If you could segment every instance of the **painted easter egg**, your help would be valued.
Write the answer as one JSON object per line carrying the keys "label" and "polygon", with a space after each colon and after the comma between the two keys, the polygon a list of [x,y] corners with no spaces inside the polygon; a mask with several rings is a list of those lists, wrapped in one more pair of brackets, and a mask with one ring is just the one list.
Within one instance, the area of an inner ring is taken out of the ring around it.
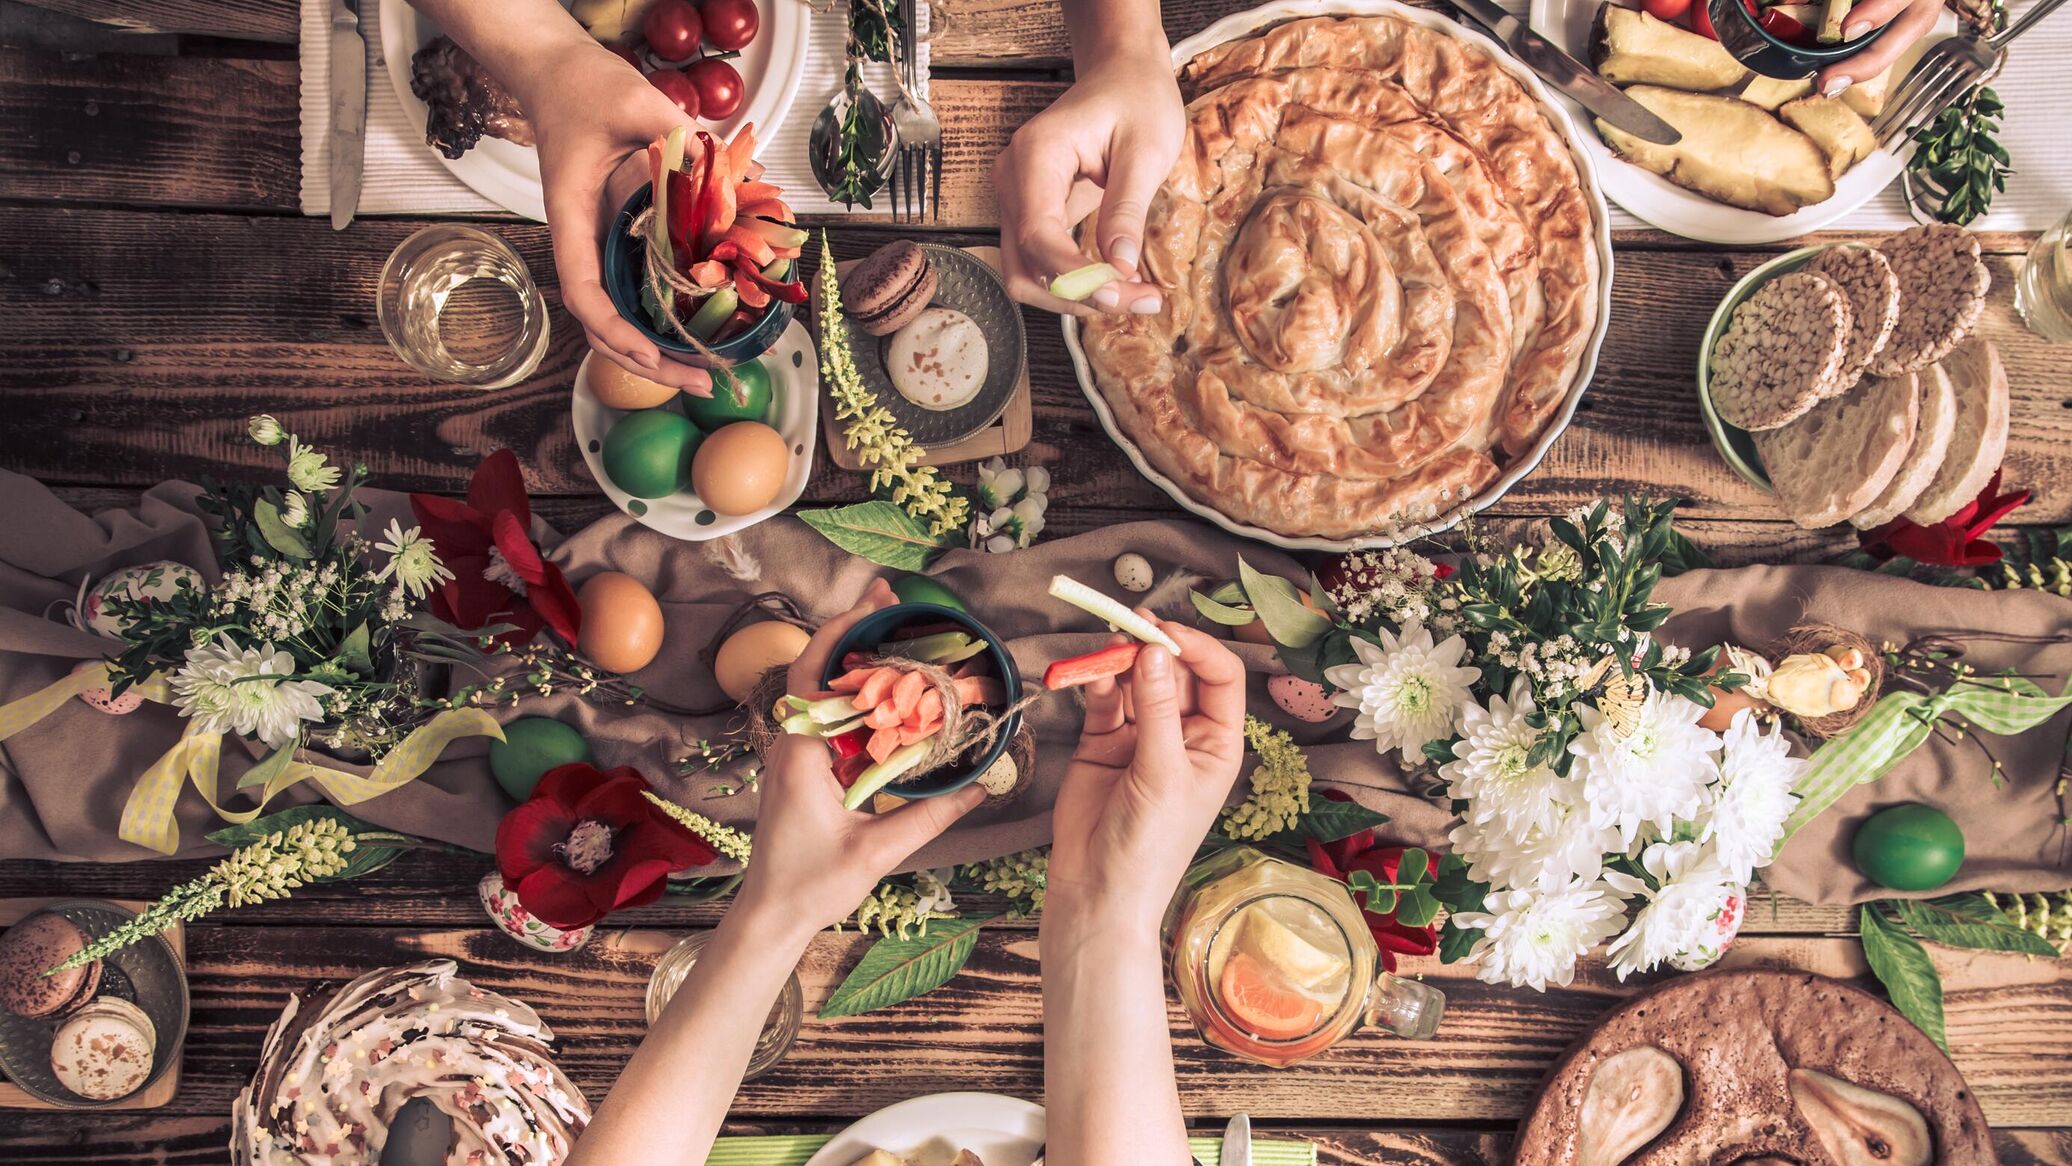
{"label": "painted easter egg", "polygon": [[[79,698],[85,703],[101,712],[111,715],[125,715],[135,711],[143,705],[143,698],[134,686],[117,696],[112,695],[112,689],[105,685],[99,685],[80,691]],[[98,666],[98,661],[83,662],[73,669],[74,673]]]}
{"label": "painted easter egg", "polygon": [[182,589],[206,591],[206,584],[199,572],[184,564],[171,561],[157,561],[119,569],[104,577],[89,590],[81,604],[78,616],[88,629],[106,636],[120,636],[131,623],[107,610],[108,600],[118,597],[132,601],[169,599]]}
{"label": "painted easter egg", "polygon": [[1291,716],[1308,723],[1320,723],[1328,720],[1339,711],[1321,684],[1289,674],[1271,676],[1266,683],[1268,694],[1276,705]]}
{"label": "painted easter egg", "polygon": [[1907,803],[1889,807],[1872,815],[1857,828],[1851,844],[1853,860],[1862,874],[1879,885],[1901,891],[1928,891],[1944,885],[1956,874],[1965,857],[1965,843],[1961,830],[1945,812],[1921,803]]}
{"label": "painted easter egg", "polygon": [[1149,591],[1154,583],[1154,573],[1150,563],[1143,555],[1132,552],[1121,555],[1114,560],[1113,573],[1118,585],[1130,592],[1141,593]]}
{"label": "painted easter egg", "polygon": [[547,717],[523,717],[504,725],[504,740],[490,742],[488,760],[493,775],[503,790],[518,802],[528,800],[543,774],[562,765],[592,760],[592,752],[586,740],[571,726]]}

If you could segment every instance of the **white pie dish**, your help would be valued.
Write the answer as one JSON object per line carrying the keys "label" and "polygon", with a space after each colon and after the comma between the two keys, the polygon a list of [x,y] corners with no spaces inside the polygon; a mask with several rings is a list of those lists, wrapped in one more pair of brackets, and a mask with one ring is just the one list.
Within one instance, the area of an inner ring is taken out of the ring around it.
{"label": "white pie dish", "polygon": [[1081,387],[1108,434],[1143,475],[1167,493],[1179,506],[1236,534],[1291,549],[1342,551],[1395,545],[1450,528],[1470,514],[1487,508],[1536,467],[1567,424],[1592,376],[1609,320],[1613,261],[1607,208],[1598,185],[1593,157],[1580,145],[1580,133],[1565,109],[1553,101],[1535,76],[1492,40],[1436,12],[1409,7],[1394,0],[1281,0],[1229,16],[1172,48],[1174,68],[1213,47],[1291,20],[1322,16],[1387,16],[1458,38],[1485,51],[1536,100],[1573,158],[1593,220],[1592,240],[1599,260],[1595,318],[1574,376],[1560,404],[1530,448],[1505,468],[1495,481],[1471,499],[1426,522],[1398,525],[1386,531],[1348,538],[1285,534],[1231,519],[1215,507],[1192,496],[1175,481],[1153,468],[1135,442],[1122,431],[1114,412],[1096,384],[1073,316],[1062,317],[1063,334]]}
{"label": "white pie dish", "polygon": [[851,1166],[875,1149],[929,1161],[947,1162],[957,1149],[970,1149],[988,1166],[1027,1166],[1041,1156],[1046,1134],[1045,1110],[1030,1102],[997,1094],[964,1092],[927,1095],[896,1103],[859,1120],[835,1136],[808,1160],[805,1166]]}

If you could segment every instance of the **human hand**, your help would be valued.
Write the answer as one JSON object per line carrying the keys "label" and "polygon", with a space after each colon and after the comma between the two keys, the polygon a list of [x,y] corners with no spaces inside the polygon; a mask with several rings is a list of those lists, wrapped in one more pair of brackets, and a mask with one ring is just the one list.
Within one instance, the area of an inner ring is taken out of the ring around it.
{"label": "human hand", "polygon": [[[1159,311],[1164,299],[1157,285],[1142,279],[1138,267],[1148,206],[1177,159],[1184,128],[1183,108],[1163,40],[1155,44],[1117,49],[1081,70],[1075,83],[1049,107],[1019,128],[994,165],[994,181],[1002,227],[1002,262],[1008,291],[1016,300],[1056,312],[1087,316],[1094,310],[1148,313]],[[1126,276],[1094,292],[1089,306],[1059,299],[1046,291],[1050,278],[1085,265],[1070,230],[1096,208],[1100,254]]]}
{"label": "human hand", "polygon": [[[780,738],[765,761],[752,857],[737,901],[752,908],[769,904],[786,917],[815,930],[842,922],[892,869],[984,800],[984,790],[975,784],[950,794],[917,800],[886,814],[844,810],[843,790],[833,773],[829,747],[814,738],[788,734]],[[823,694],[821,676],[838,640],[863,617],[898,600],[880,578],[853,609],[821,626],[789,671],[789,692],[802,696]]]}
{"label": "human hand", "polygon": [[1053,812],[1054,843],[1048,873],[1046,916],[1095,909],[1133,929],[1155,931],[1159,918],[1237,778],[1242,759],[1246,677],[1241,662],[1223,644],[1191,628],[1167,620],[1159,625],[1182,648],[1178,659],[1161,647],[1144,645],[1130,674],[1085,686],[1087,710],[1080,742],[1069,764]]}
{"label": "human hand", "polygon": [[1943,0],[1863,0],[1849,10],[1844,23],[1844,40],[1853,40],[1868,33],[1874,28],[1890,24],[1889,30],[1868,47],[1821,71],[1818,78],[1819,92],[1828,97],[1836,97],[1852,84],[1870,80],[1890,67],[1935,25],[1943,6]]}
{"label": "human hand", "polygon": [[711,394],[712,378],[707,371],[671,359],[619,313],[602,284],[601,261],[605,232],[628,197],[650,180],[644,150],[651,141],[690,120],[634,67],[585,34],[557,52],[551,66],[535,72],[519,98],[535,131],[555,261],[564,305],[583,327],[592,349],[633,374],[702,396]]}

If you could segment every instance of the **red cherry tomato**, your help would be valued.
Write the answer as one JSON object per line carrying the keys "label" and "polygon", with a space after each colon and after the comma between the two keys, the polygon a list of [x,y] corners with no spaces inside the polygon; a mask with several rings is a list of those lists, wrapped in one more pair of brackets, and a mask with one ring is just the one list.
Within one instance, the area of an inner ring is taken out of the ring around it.
{"label": "red cherry tomato", "polygon": [[1715,41],[1719,39],[1710,17],[1708,5],[1705,0],[1693,0],[1688,11],[1689,20],[1692,31]]}
{"label": "red cherry tomato", "polygon": [[712,121],[723,121],[738,111],[742,101],[744,88],[741,76],[727,60],[707,56],[693,63],[683,71],[696,88],[702,114],[693,114]]}
{"label": "red cherry tomato", "polygon": [[760,16],[755,0],[703,0],[701,8],[706,38],[717,48],[724,51],[739,50],[752,41],[759,31]]}
{"label": "red cherry tomato", "polygon": [[1660,20],[1672,22],[1682,18],[1694,0],[1643,0],[1642,7],[1650,15]]}
{"label": "red cherry tomato", "polygon": [[659,0],[648,10],[643,23],[643,32],[650,48],[659,59],[671,62],[686,60],[696,53],[705,30],[701,14],[688,0]]}
{"label": "red cherry tomato", "polygon": [[659,69],[646,75],[651,83],[683,111],[687,117],[696,118],[701,115],[702,103],[699,89],[683,71],[672,69]]}

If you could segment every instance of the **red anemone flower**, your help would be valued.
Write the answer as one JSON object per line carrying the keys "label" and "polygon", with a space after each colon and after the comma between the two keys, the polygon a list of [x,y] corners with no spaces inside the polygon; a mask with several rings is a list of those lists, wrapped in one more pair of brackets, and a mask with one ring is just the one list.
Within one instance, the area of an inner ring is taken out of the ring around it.
{"label": "red anemone flower", "polygon": [[511,648],[530,642],[545,625],[573,646],[582,620],[574,593],[560,568],[544,558],[529,536],[531,511],[517,460],[509,449],[499,449],[484,459],[471,478],[465,502],[417,492],[410,495],[413,514],[454,576],[432,592],[429,602],[433,615],[467,631],[494,624],[511,624],[517,629],[495,637]]}
{"label": "red anemone flower", "polygon": [[527,801],[505,815],[497,827],[496,852],[499,872],[527,911],[557,929],[572,930],[598,922],[616,909],[650,903],[662,894],[667,877],[674,872],[716,861],[717,851],[667,816],[643,795],[650,785],[636,770],[624,766],[604,772],[580,761],[547,771]]}
{"label": "red anemone flower", "polygon": [[1875,530],[1859,534],[1861,548],[1880,562],[1903,556],[1924,564],[1957,567],[1987,566],[2001,560],[2002,549],[1982,536],[2012,511],[2032,499],[2029,490],[2000,493],[2001,471],[1996,471],[1980,495],[1941,522],[1924,526],[1901,516]]}
{"label": "red anemone flower", "polygon": [[[1313,867],[1331,878],[1346,882],[1354,870],[1366,870],[1382,883],[1395,881],[1405,847],[1379,846],[1372,829],[1365,829],[1328,844],[1305,839]],[[1380,950],[1380,960],[1385,971],[1396,971],[1396,954],[1429,955],[1437,949],[1437,928],[1433,926],[1413,927],[1398,922],[1393,915],[1362,911],[1365,921]],[[1340,791],[1326,790],[1321,795],[1336,800],[1352,800]]]}

